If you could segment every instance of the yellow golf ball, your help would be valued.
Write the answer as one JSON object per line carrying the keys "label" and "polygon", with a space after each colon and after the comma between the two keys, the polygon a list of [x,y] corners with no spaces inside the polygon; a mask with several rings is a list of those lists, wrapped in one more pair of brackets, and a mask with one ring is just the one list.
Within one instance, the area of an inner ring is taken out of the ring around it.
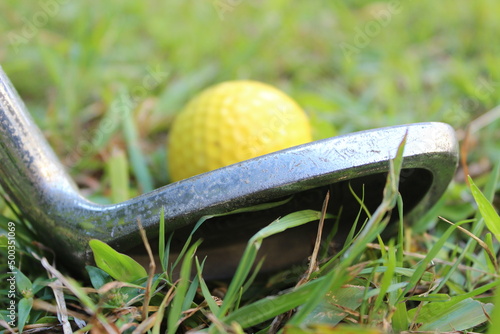
{"label": "yellow golf ball", "polygon": [[227,81],[206,89],[193,98],[177,116],[171,127],[168,144],[168,164],[171,180],[176,181],[255,157],[311,141],[311,127],[307,116],[297,103],[281,91],[267,84],[253,81]]}

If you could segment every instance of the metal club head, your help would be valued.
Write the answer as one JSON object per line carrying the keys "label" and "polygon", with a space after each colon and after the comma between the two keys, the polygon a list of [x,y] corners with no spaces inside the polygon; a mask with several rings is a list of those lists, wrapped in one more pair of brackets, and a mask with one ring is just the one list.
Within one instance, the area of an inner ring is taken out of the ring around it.
{"label": "metal club head", "polygon": [[[360,194],[364,186],[364,204],[372,211],[380,204],[390,159],[394,157],[404,134],[408,133],[399,187],[404,203],[404,214],[417,215],[431,207],[443,193],[453,176],[457,165],[457,144],[454,131],[450,126],[442,123],[421,123],[389,127],[354,133],[308,143],[245,161],[171,184],[119,204],[102,205],[91,202],[84,198],[33,121],[8,78],[0,66],[0,184],[11,199],[30,220],[45,243],[56,251],[58,258],[68,266],[79,269],[94,261],[87,242],[93,238],[100,239],[119,251],[141,258],[144,253],[136,219],[140,219],[153,246],[157,244],[160,213],[163,207],[167,233],[174,232],[173,247],[183,244],[194,223],[204,215],[219,214],[262,203],[276,201],[294,195],[286,204],[271,209],[210,219],[203,224],[196,235],[204,239],[200,252],[208,255],[206,268],[208,277],[222,277],[231,275],[248,240],[254,233],[277,218],[301,209],[320,209],[327,190],[331,193],[329,211],[336,214],[342,208],[336,240],[340,243],[356,219],[360,206],[349,188]],[[308,224],[299,228],[292,229],[266,240],[261,250],[266,256],[264,270],[278,269],[307,259],[316,233],[316,224]]]}

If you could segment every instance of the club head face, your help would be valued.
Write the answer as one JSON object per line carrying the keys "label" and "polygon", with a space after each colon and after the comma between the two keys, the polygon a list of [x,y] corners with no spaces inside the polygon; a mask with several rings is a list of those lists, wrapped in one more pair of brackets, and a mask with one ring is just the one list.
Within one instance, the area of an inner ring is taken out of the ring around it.
{"label": "club head face", "polygon": [[[404,205],[404,212],[407,222],[415,221],[440,198],[454,175],[458,160],[457,147],[453,129],[448,125],[440,123],[421,123],[365,131],[327,139],[303,145],[246,161],[179,182],[188,190],[203,181],[208,188],[222,179],[227,186],[246,184],[240,197],[236,198],[228,191],[225,212],[268,202],[289,199],[286,203],[266,210],[247,212],[212,218],[204,223],[193,236],[204,240],[198,252],[199,256],[206,259],[204,271],[207,278],[219,278],[230,277],[234,272],[249,239],[262,228],[278,218],[299,210],[311,209],[320,211],[327,193],[331,193],[327,211],[336,217],[326,221],[326,234],[337,224],[337,231],[333,241],[332,249],[341,248],[355,221],[359,226],[368,218],[356,196],[363,199],[363,205],[372,214],[381,203],[389,168],[389,160],[395,157],[397,148],[404,136],[408,134],[399,186]],[[259,254],[266,257],[262,272],[279,270],[295,264],[306,262],[311,253],[317,233],[317,224],[312,223],[277,234],[264,242]],[[175,231],[172,244],[173,249],[180,249],[191,232],[192,224]],[[398,215],[393,215],[384,235],[389,236],[395,231]],[[148,262],[144,257],[131,250],[132,254],[141,262]],[[217,185],[221,192],[228,188]],[[244,197],[245,193],[252,193],[252,197]],[[248,184],[256,186],[252,191]],[[261,184],[268,188],[262,189]]]}

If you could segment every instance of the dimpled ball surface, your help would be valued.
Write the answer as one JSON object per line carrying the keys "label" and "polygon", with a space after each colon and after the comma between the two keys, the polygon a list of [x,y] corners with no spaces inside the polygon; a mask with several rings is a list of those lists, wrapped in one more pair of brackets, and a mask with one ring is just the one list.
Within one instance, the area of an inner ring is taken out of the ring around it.
{"label": "dimpled ball surface", "polygon": [[269,85],[253,81],[227,81],[208,88],[193,98],[177,116],[170,131],[168,146],[168,163],[171,180],[176,181],[255,157],[311,141],[311,128],[307,116],[297,103],[281,91]]}

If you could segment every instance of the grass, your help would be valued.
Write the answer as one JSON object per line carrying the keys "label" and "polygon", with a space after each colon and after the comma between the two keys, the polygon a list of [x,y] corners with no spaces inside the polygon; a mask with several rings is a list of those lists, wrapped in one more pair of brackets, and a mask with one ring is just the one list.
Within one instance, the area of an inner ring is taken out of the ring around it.
{"label": "grass", "polygon": [[[222,300],[214,299],[216,283],[203,280],[203,259],[192,258],[198,242],[192,239],[177,267],[181,273],[179,281],[171,276],[171,269],[162,260],[164,274],[149,277],[113,276],[122,258],[110,269],[91,267],[87,280],[78,281],[61,274],[64,264],[43,264],[50,274],[29,253],[43,254],[33,243],[38,237],[4,201],[0,203],[0,223],[5,236],[11,221],[15,221],[21,271],[17,279],[19,316],[27,329],[48,328],[59,331],[55,302],[65,303],[70,311],[66,326],[76,327],[76,317],[84,328],[107,333],[116,329],[155,333],[207,326],[209,332],[258,333],[279,330],[286,333],[327,333],[351,330],[358,333],[464,330],[474,332],[493,332],[500,321],[498,309],[492,310],[492,303],[498,304],[498,225],[493,207],[498,212],[500,137],[500,121],[495,107],[499,104],[500,67],[496,64],[500,46],[492,42],[500,24],[495,14],[500,10],[500,3],[490,0],[459,3],[448,0],[436,2],[380,2],[361,0],[346,2],[300,2],[291,7],[286,1],[242,1],[208,0],[201,3],[145,1],[124,4],[118,1],[77,3],[54,0],[29,3],[1,2],[0,62],[63,163],[89,198],[102,203],[118,202],[168,183],[165,146],[168,129],[175,114],[194,93],[215,82],[232,79],[253,79],[268,82],[287,92],[302,105],[312,120],[315,139],[381,126],[423,121],[444,121],[454,126],[461,140],[462,166],[447,192],[437,206],[411,226],[401,225],[397,237],[389,241],[377,238],[384,220],[373,220],[363,234],[348,240],[338,254],[321,247],[318,257],[319,269],[301,281],[309,267],[295,267],[262,280],[249,269],[260,237],[251,240],[237,276],[230,282],[219,283],[227,290]],[[285,227],[306,223],[312,214],[317,220],[320,213],[298,212],[279,221]],[[7,315],[8,275],[2,276],[1,315]],[[470,174],[478,189],[467,187],[465,174]],[[127,113],[121,114],[116,106],[126,98]],[[169,240],[163,240],[163,250],[168,249]],[[438,216],[444,217],[456,225],[445,223]],[[277,227],[273,222],[264,231]],[[107,249],[105,257],[115,253]]]}

